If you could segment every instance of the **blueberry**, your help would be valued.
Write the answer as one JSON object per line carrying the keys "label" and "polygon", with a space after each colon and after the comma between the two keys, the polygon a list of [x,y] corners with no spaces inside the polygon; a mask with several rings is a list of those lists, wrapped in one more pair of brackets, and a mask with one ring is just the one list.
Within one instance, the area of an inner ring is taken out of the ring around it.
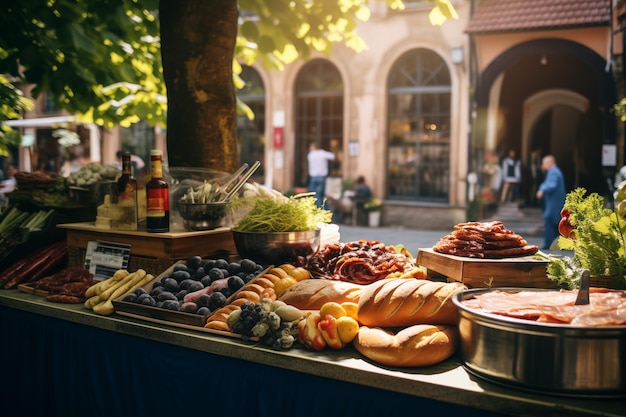
{"label": "blueberry", "polygon": [[191,275],[188,271],[184,271],[180,270],[178,271],[174,271],[171,276],[174,279],[179,283],[187,279],[191,279]]}
{"label": "blueberry", "polygon": [[221,258],[216,260],[214,266],[212,267],[223,269],[227,269],[229,264],[229,262],[225,259]]}
{"label": "blueberry", "polygon": [[198,306],[199,307],[208,307],[210,298],[211,297],[207,294],[202,294],[196,299],[196,303]]}
{"label": "blueberry", "polygon": [[198,268],[197,268],[192,278],[196,280],[196,281],[200,281],[206,274],[205,269],[204,267],[200,267]]}
{"label": "blueberry", "polygon": [[256,262],[250,259],[242,259],[240,263],[241,270],[245,272],[250,273],[254,272],[257,266]]}
{"label": "blueberry", "polygon": [[179,311],[180,307],[180,304],[178,300],[165,300],[164,302],[163,300],[162,308],[175,311]]}
{"label": "blueberry", "polygon": [[186,262],[187,267],[191,269],[195,270],[200,267],[200,266],[202,262],[202,258],[199,256],[193,256],[189,258],[188,258]]}
{"label": "blueberry", "polygon": [[166,291],[164,287],[163,286],[159,286],[157,287],[153,287],[153,288],[150,293],[153,297],[157,297],[161,292]]}
{"label": "blueberry", "polygon": [[201,282],[195,281],[193,281],[189,286],[187,289],[190,292],[194,292],[200,290],[204,288],[204,286]]}
{"label": "blueberry", "polygon": [[182,264],[176,264],[173,269],[173,272],[180,271],[187,271],[188,273],[189,267],[188,269],[187,265],[180,263]]}
{"label": "blueberry", "polygon": [[215,293],[211,294],[208,306],[211,311],[214,311],[224,306],[226,302],[226,296],[220,292],[213,292]]}
{"label": "blueberry", "polygon": [[156,305],[156,301],[151,295],[147,294],[142,294],[142,295],[138,297],[137,302],[143,305],[151,306],[155,306]]}
{"label": "blueberry", "polygon": [[211,312],[208,307],[204,306],[197,309],[196,314],[205,316],[210,314]]}
{"label": "blueberry", "polygon": [[212,281],[225,278],[223,270],[219,268],[213,268],[211,269],[210,269],[208,274]]}
{"label": "blueberry", "polygon": [[241,270],[241,266],[239,263],[233,262],[229,264],[227,270],[230,276],[236,275]]}
{"label": "blueberry", "polygon": [[123,301],[128,302],[137,302],[138,297],[137,294],[133,293],[131,293],[127,295],[123,298]]}
{"label": "blueberry", "polygon": [[230,277],[228,280],[228,288],[232,291],[234,292],[238,290],[245,285],[245,283],[243,279],[238,276],[233,276],[235,277]]}
{"label": "blueberry", "polygon": [[210,275],[205,275],[200,281],[201,285],[202,283],[203,287],[205,287],[209,286],[211,284],[212,280]]}
{"label": "blueberry", "polygon": [[173,278],[165,278],[163,281],[164,286],[166,290],[172,292],[177,291],[179,290],[179,286],[177,281]]}
{"label": "blueberry", "polygon": [[179,283],[179,288],[182,290],[188,290],[191,284],[196,282],[198,282],[191,279],[185,279]]}
{"label": "blueberry", "polygon": [[143,298],[141,302],[142,305],[152,306],[152,307],[156,306],[156,300],[152,297],[151,296],[146,294],[148,296],[144,298]]}
{"label": "blueberry", "polygon": [[227,287],[223,287],[225,288],[222,288],[218,291],[221,292],[227,298],[231,296],[234,292],[229,288]]}
{"label": "blueberry", "polygon": [[158,301],[175,300],[175,301],[178,300],[178,299],[175,294],[172,293],[167,291],[164,291],[159,294],[158,293],[157,299]]}

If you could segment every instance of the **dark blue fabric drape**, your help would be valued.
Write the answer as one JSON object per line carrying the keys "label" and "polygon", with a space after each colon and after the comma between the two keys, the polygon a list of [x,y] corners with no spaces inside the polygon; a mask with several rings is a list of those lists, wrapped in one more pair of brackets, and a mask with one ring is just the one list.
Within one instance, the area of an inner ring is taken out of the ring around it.
{"label": "dark blue fabric drape", "polygon": [[208,416],[309,416],[313,417],[340,416],[377,417],[428,416],[495,416],[487,412],[324,378],[256,363],[220,356],[182,347],[91,327],[0,306],[0,415],[7,417],[41,417]]}

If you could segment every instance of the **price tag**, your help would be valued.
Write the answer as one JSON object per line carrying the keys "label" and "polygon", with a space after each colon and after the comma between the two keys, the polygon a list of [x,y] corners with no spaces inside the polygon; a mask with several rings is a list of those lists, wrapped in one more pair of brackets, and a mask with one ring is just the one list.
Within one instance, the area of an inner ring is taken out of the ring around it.
{"label": "price tag", "polygon": [[89,270],[93,275],[95,280],[101,280],[109,278],[118,270],[127,268],[130,255],[130,245],[111,242],[99,241],[89,241],[87,247],[85,261],[85,268]]}

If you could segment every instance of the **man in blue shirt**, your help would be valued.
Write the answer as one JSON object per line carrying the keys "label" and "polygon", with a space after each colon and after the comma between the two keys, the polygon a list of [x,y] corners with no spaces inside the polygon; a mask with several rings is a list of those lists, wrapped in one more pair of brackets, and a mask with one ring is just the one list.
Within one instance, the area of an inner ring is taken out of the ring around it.
{"label": "man in blue shirt", "polygon": [[565,188],[563,174],[556,164],[555,156],[551,155],[543,156],[541,168],[545,175],[545,179],[540,186],[536,194],[537,198],[544,200],[544,245],[542,249],[550,249],[551,244],[558,236],[558,225],[561,218],[560,213],[565,202],[566,193]]}

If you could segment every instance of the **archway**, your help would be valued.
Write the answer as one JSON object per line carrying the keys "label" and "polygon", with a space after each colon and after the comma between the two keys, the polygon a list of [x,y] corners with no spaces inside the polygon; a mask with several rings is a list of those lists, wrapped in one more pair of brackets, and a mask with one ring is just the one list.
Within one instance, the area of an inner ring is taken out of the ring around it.
{"label": "archway", "polygon": [[[523,102],[524,111],[522,123],[522,158],[523,164],[531,175],[533,162],[531,157],[534,150],[540,155],[551,154],[555,156],[558,164],[564,174],[567,189],[571,189],[581,184],[580,174],[586,170],[586,164],[581,156],[582,151],[579,139],[579,129],[584,126],[584,114],[589,110],[589,99],[571,90],[559,89],[547,89],[532,95]],[[536,184],[531,184],[532,176],[527,174],[525,184],[526,195],[531,198]]]}

